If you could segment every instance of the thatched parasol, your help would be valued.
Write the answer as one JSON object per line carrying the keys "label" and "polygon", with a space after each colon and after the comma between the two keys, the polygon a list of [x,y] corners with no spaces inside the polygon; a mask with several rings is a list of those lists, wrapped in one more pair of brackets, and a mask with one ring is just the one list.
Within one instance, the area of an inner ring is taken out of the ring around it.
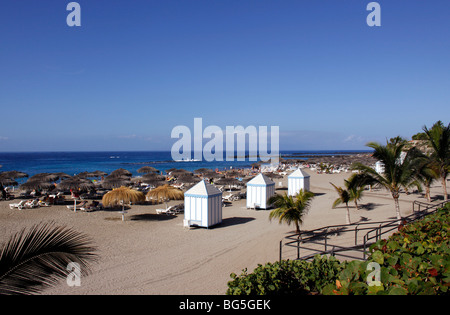
{"label": "thatched parasol", "polygon": [[193,175],[193,173],[188,171],[184,169],[178,169],[171,172],[172,177],[173,176],[177,176],[175,177],[188,174],[189,175]]}
{"label": "thatched parasol", "polygon": [[232,170],[225,172],[226,177],[235,177],[243,175],[239,172],[235,170]]}
{"label": "thatched parasol", "polygon": [[124,208],[125,204],[137,203],[145,201],[145,196],[142,192],[126,187],[119,187],[105,194],[102,199],[102,204],[107,207],[111,207],[121,205],[123,210],[121,211],[122,217],[122,221],[124,221],[124,214],[126,213]]}
{"label": "thatched parasol", "polygon": [[129,177],[123,176],[118,176],[114,177],[107,176],[109,177],[105,178],[101,184],[102,187],[106,189],[111,189],[118,188],[122,186],[127,186],[132,184],[132,183]]}
{"label": "thatched parasol", "polygon": [[41,173],[31,176],[28,180],[34,181],[35,180],[46,182],[54,182],[61,179],[70,178],[71,176],[65,173],[59,172],[57,173]]}
{"label": "thatched parasol", "polygon": [[0,173],[0,178],[2,178],[7,179],[5,178],[11,179],[15,179],[28,177],[29,175],[23,172],[18,171],[14,170],[12,171],[8,171]]}
{"label": "thatched parasol", "polygon": [[230,177],[224,177],[226,178],[221,178],[214,182],[214,184],[221,185],[229,185],[230,190],[231,190],[231,186],[234,185],[242,184],[242,182],[237,179]]}
{"label": "thatched parasol", "polygon": [[[85,192],[95,188],[95,185],[89,180],[81,178],[75,177],[71,177],[73,178],[69,178],[62,181],[57,185],[57,189],[62,190],[71,190],[81,192]],[[76,209],[77,203],[77,197],[73,197],[74,201],[74,212],[76,212],[77,208]]]}
{"label": "thatched parasol", "polygon": [[265,175],[272,179],[282,178],[283,176],[279,174],[271,172],[267,172],[269,173],[264,173],[264,175]]}
{"label": "thatched parasol", "polygon": [[110,177],[120,176],[124,176],[131,177],[132,175],[133,174],[129,171],[122,168],[119,168],[110,173]]}
{"label": "thatched parasol", "polygon": [[167,201],[172,200],[182,200],[184,199],[184,195],[183,191],[167,184],[163,186],[160,186],[149,191],[146,195],[146,199],[148,200],[150,199],[164,202],[166,205],[166,209],[167,207]]}
{"label": "thatched parasol", "polygon": [[200,182],[201,180],[201,179],[197,177],[192,175],[185,174],[183,175],[179,175],[181,176],[177,177],[177,182],[189,184],[194,183]]}
{"label": "thatched parasol", "polygon": [[18,182],[11,178],[1,178],[0,176],[0,184],[3,186],[17,186],[18,184]]}
{"label": "thatched parasol", "polygon": [[159,171],[159,170],[153,167],[149,166],[144,166],[140,168],[136,171],[139,173],[158,173]]}
{"label": "thatched parasol", "polygon": [[150,186],[157,187],[166,185],[168,183],[165,180],[151,179],[147,180],[145,180],[144,183],[149,185]]}
{"label": "thatched parasol", "polygon": [[109,175],[105,172],[98,170],[97,171],[89,172],[86,173],[85,177],[88,178],[96,178],[104,176],[105,176]]}
{"label": "thatched parasol", "polygon": [[63,190],[69,190],[88,191],[95,188],[95,185],[90,180],[74,177],[63,180],[57,186],[58,189]]}
{"label": "thatched parasol", "polygon": [[209,173],[204,173],[203,175],[204,179],[205,177],[208,178],[224,178],[225,176],[225,175],[215,172],[207,172]]}
{"label": "thatched parasol", "polygon": [[157,174],[155,173],[149,173],[142,176],[142,181],[144,182],[148,181],[153,180],[165,181],[166,180],[166,176]]}
{"label": "thatched parasol", "polygon": [[212,172],[214,171],[212,169],[204,168],[199,168],[201,169],[197,169],[193,172],[196,174],[202,174]]}
{"label": "thatched parasol", "polygon": [[47,190],[54,187],[54,184],[47,181],[35,179],[33,180],[29,180],[21,185],[20,184],[20,189],[25,190],[23,191],[42,190]]}

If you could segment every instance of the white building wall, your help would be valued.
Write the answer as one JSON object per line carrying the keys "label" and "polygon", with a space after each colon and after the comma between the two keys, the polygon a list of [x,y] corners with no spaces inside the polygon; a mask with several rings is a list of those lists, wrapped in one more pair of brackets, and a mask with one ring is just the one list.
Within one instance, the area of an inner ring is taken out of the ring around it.
{"label": "white building wall", "polygon": [[309,177],[299,178],[295,177],[293,178],[288,178],[288,194],[289,196],[293,196],[297,195],[300,190],[302,189],[306,191],[310,191],[310,182]]}
{"label": "white building wall", "polygon": [[184,219],[191,221],[191,225],[197,225],[203,227],[209,227],[222,222],[222,206],[221,204],[222,200],[221,195],[217,195],[210,197],[203,197],[185,196],[185,204]]}
{"label": "white building wall", "polygon": [[267,201],[275,192],[275,185],[260,186],[252,185],[247,185],[247,208],[252,208],[256,205],[255,204],[259,206],[260,208],[265,209],[268,207]]}

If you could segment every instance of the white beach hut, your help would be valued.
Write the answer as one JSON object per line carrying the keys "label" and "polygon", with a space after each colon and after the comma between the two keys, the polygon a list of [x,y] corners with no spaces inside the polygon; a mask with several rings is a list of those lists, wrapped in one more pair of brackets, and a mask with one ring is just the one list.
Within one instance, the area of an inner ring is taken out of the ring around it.
{"label": "white beach hut", "polygon": [[298,169],[288,176],[288,195],[291,196],[296,196],[301,189],[305,191],[309,191],[310,189],[310,175],[308,174],[303,170],[302,171],[300,168]]}
{"label": "white beach hut", "polygon": [[208,228],[222,222],[222,192],[214,186],[203,180],[184,193],[184,226],[196,226]]}
{"label": "white beach hut", "polygon": [[269,205],[267,203],[268,199],[275,194],[275,183],[268,177],[261,173],[247,183],[247,191],[246,196],[247,204],[247,208],[255,208],[257,207],[263,209],[267,209]]}
{"label": "white beach hut", "polygon": [[379,161],[378,160],[375,164],[375,171],[379,174],[383,174],[385,171],[385,166],[383,162]]}

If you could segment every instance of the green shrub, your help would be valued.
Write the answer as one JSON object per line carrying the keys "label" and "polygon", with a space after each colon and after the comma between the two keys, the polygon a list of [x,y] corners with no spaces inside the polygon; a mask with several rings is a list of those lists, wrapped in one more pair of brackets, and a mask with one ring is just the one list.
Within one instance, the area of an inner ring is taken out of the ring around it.
{"label": "green shrub", "polygon": [[[381,240],[372,245],[370,249],[371,254],[366,262],[353,262],[348,264],[341,273],[337,282],[326,286],[323,291],[324,294],[406,294],[417,295],[421,294],[432,295],[450,295],[450,263],[449,234],[450,226],[449,203],[446,207],[418,221],[404,226],[387,240]],[[368,276],[372,269],[367,270],[367,266],[371,261],[380,265],[380,281],[378,285],[369,286],[366,282]]]}
{"label": "green shrub", "polygon": [[[354,261],[341,263],[333,257],[316,256],[313,261],[283,261],[259,266],[249,275],[245,269],[240,276],[231,274],[232,281],[228,282],[227,295],[305,294],[350,295],[385,294],[397,295],[404,294],[450,295],[450,253],[449,244],[450,222],[450,202],[445,207],[419,221],[403,226],[387,240],[381,240],[370,246],[370,255],[367,261]],[[379,264],[380,282],[369,281],[373,273],[373,263]]]}
{"label": "green shrub", "polygon": [[313,261],[296,261],[284,260],[280,262],[268,263],[265,265],[260,265],[250,274],[248,274],[246,268],[241,275],[231,274],[232,281],[228,282],[228,286],[227,295],[268,295],[291,294],[306,294],[320,292],[325,285],[336,280],[339,273],[345,265],[340,263],[333,257],[328,258],[324,257],[316,256]]}

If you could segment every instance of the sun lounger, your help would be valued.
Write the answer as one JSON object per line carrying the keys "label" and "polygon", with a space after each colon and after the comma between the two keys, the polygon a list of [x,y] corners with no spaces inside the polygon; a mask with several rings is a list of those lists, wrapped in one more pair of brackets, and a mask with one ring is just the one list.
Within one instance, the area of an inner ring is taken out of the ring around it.
{"label": "sun lounger", "polygon": [[16,208],[20,210],[21,210],[25,208],[28,209],[30,209],[39,207],[39,200],[37,199],[33,199],[35,200],[22,200],[18,203],[13,204],[9,204],[11,210],[12,209]]}
{"label": "sun lounger", "polygon": [[31,200],[27,201],[24,205],[24,208],[30,209],[39,207],[39,199],[32,199],[34,200],[29,201]]}
{"label": "sun lounger", "polygon": [[99,210],[103,209],[103,205],[100,203],[96,201],[94,201],[90,204],[79,208],[83,211],[89,212],[97,210]]}
{"label": "sun lounger", "polygon": [[50,206],[49,202],[43,201],[44,200],[39,200],[38,203],[39,206],[44,207],[48,207]]}
{"label": "sun lounger", "polygon": [[88,201],[84,201],[82,202],[81,203],[76,205],[77,206],[73,205],[67,205],[67,208],[71,210],[74,210],[76,206],[77,209],[83,208],[81,207],[87,206],[85,205],[89,202]]}
{"label": "sun lounger", "polygon": [[22,200],[18,203],[9,204],[10,209],[19,208],[17,209],[22,210],[24,206],[24,204],[28,201],[26,200]]}
{"label": "sun lounger", "polygon": [[171,206],[165,209],[156,209],[156,213],[159,214],[175,214],[174,207],[175,206]]}

